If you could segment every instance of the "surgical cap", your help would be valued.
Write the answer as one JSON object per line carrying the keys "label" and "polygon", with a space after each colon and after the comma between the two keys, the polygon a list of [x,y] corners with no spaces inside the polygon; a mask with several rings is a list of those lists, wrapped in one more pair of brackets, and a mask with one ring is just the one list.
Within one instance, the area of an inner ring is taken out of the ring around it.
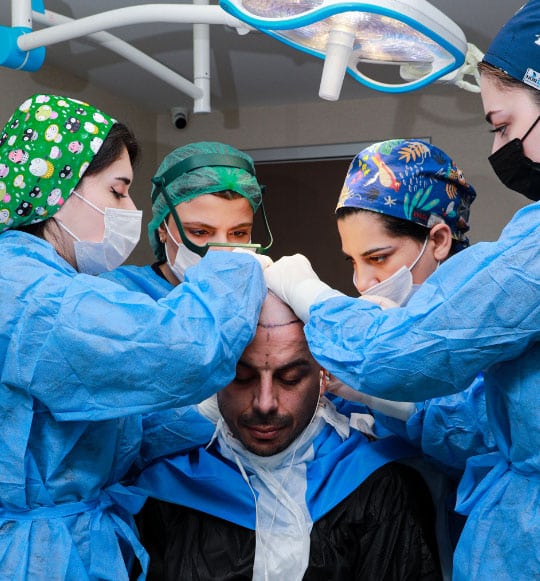
{"label": "surgical cap", "polygon": [[428,143],[418,140],[390,140],[374,144],[358,153],[351,163],[335,210],[348,207],[363,209],[410,221],[429,228],[438,223],[445,223],[450,227],[453,238],[459,241],[461,247],[468,246],[469,242],[465,235],[469,228],[469,213],[470,205],[476,196],[475,190],[466,181],[462,172],[442,150]]}
{"label": "surgical cap", "polygon": [[502,28],[491,43],[483,59],[487,63],[500,69],[510,76],[536,89],[540,89],[540,0],[531,0],[519,10],[515,14]]}
{"label": "surgical cap", "polygon": [[80,180],[116,121],[87,103],[61,96],[37,94],[24,101],[14,113],[5,126],[0,137],[0,232],[48,219],[60,209]]}
{"label": "surgical cap", "polygon": [[[180,175],[170,183],[166,185],[168,194],[174,206],[202,195],[227,191],[235,192],[248,200],[255,213],[262,202],[262,195],[261,188],[255,176],[254,164],[251,157],[229,145],[217,142],[197,142],[175,149],[164,158],[156,173],[156,177],[162,176],[166,172],[180,162],[199,155],[214,154],[239,157],[246,160],[253,173],[240,168],[216,165],[197,167]],[[153,202],[152,209],[153,216],[148,226],[149,239],[155,256],[158,260],[165,260],[163,243],[159,241],[158,228],[171,211],[164,196],[157,194],[155,184],[151,193]]]}

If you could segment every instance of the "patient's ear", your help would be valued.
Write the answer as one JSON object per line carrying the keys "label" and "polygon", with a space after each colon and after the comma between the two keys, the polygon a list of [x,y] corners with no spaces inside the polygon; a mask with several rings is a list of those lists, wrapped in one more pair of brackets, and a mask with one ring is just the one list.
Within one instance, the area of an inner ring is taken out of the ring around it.
{"label": "patient's ear", "polygon": [[320,371],[320,390],[319,394],[321,397],[325,394],[330,377],[329,373],[323,368],[321,368]]}

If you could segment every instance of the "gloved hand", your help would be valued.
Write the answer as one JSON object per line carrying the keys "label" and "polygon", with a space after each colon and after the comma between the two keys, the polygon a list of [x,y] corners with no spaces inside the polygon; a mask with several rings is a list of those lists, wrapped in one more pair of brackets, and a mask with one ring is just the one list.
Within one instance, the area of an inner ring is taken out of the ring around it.
{"label": "gloved hand", "polygon": [[343,296],[340,292],[335,290],[320,280],[306,257],[300,254],[282,257],[264,271],[265,280],[269,289],[291,307],[296,314],[303,322],[307,322],[311,305],[335,296]]}
{"label": "gloved hand", "polygon": [[380,306],[383,310],[389,308],[399,307],[400,305],[391,299],[383,296],[375,295],[360,295],[360,299],[368,301]]}
{"label": "gloved hand", "polygon": [[259,263],[263,271],[271,265],[273,264],[273,260],[268,256],[257,253],[249,248],[237,247],[233,249],[233,252],[247,253],[254,257]]}
{"label": "gloved hand", "polygon": [[416,412],[416,407],[414,403],[410,402],[396,402],[375,397],[356,390],[345,384],[333,376],[329,375],[326,390],[331,393],[344,399],[349,401],[353,401],[362,403],[371,409],[379,412],[387,416],[398,419],[406,422],[412,414]]}

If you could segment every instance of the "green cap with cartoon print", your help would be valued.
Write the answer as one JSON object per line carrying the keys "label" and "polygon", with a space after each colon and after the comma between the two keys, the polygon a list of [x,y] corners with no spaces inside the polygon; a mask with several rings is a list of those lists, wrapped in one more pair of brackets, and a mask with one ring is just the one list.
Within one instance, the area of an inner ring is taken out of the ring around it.
{"label": "green cap with cartoon print", "polygon": [[13,114],[5,126],[0,136],[0,232],[49,219],[60,209],[80,180],[116,121],[112,118],[87,103],[66,97],[43,94],[36,94],[23,102]]}

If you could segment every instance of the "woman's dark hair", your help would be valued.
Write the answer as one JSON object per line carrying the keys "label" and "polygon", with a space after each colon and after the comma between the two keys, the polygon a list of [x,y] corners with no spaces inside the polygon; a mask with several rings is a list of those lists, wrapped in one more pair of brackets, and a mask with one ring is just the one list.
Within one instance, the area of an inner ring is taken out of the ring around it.
{"label": "woman's dark hair", "polygon": [[347,216],[361,212],[368,213],[377,217],[382,224],[386,232],[393,237],[405,237],[412,238],[423,243],[430,230],[429,228],[423,226],[410,221],[365,209],[350,207],[342,207],[335,212],[338,220]]}
{"label": "woman's dark hair", "polygon": [[540,90],[525,84],[504,72],[503,70],[484,61],[481,61],[478,65],[478,70],[482,76],[483,74],[493,79],[503,88],[515,89],[516,88],[524,90],[530,93],[531,97],[535,100],[538,105],[540,105]]}
{"label": "woman's dark hair", "polygon": [[[387,234],[393,237],[400,238],[411,238],[423,244],[430,232],[430,228],[421,225],[407,220],[361,208],[343,207],[336,210],[336,216],[338,220],[350,215],[362,212],[368,213],[377,217],[383,226]],[[452,239],[452,243],[449,255],[450,256],[458,252],[460,248],[457,240]]]}
{"label": "woman's dark hair", "polygon": [[120,156],[124,147],[126,148],[132,165],[136,163],[139,153],[139,147],[136,139],[128,127],[121,123],[115,123],[108,134],[99,150],[93,158],[85,172],[83,178],[98,173],[116,161]]}
{"label": "woman's dark hair", "polygon": [[243,196],[240,194],[231,190],[222,190],[224,191],[217,192],[213,192],[212,194],[220,198],[230,201],[242,198]]}
{"label": "woman's dark hair", "polygon": [[[139,147],[136,139],[131,131],[123,123],[115,123],[112,127],[99,150],[90,163],[82,178],[90,176],[98,173],[116,161],[122,153],[124,147],[126,148],[132,165],[136,163],[139,153]],[[61,232],[56,232],[51,236],[51,226],[55,220],[47,219],[46,220],[24,226],[19,229],[38,237],[44,239],[54,238],[58,245],[61,241]],[[66,259],[65,253],[59,250],[59,253]]]}

